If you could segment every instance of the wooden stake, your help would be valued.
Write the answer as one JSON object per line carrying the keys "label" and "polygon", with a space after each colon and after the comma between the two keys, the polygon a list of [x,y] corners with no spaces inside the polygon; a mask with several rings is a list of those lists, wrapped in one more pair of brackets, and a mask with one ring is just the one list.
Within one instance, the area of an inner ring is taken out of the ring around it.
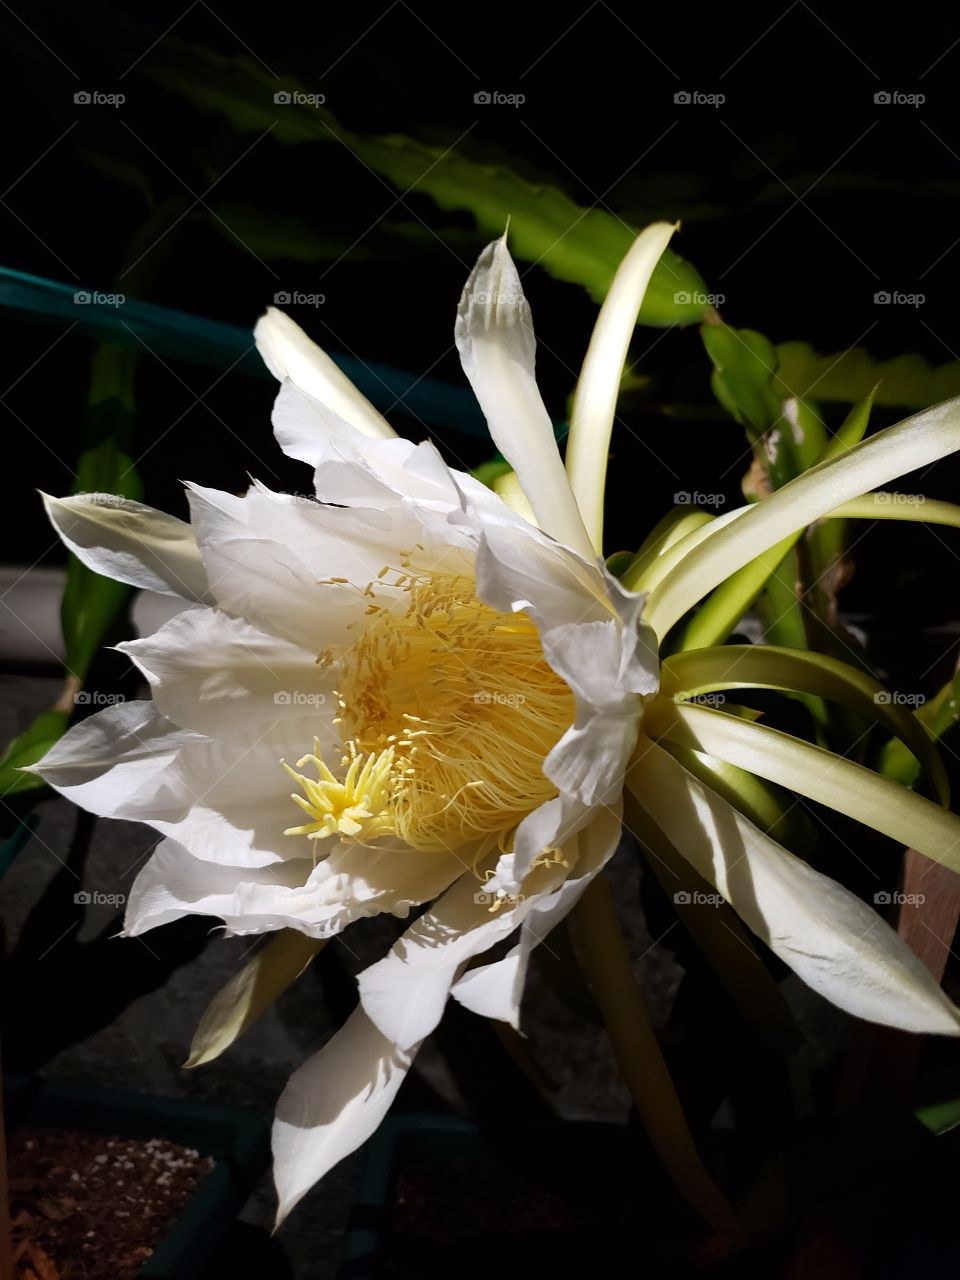
{"label": "wooden stake", "polygon": [[[4,1109],[0,1098],[0,1280],[12,1280],[13,1274],[9,1187],[7,1162]],[[2,1065],[0,1065],[0,1083],[2,1083]]]}
{"label": "wooden stake", "polygon": [[[902,900],[898,914],[897,931],[939,983],[942,979],[960,918],[960,876],[912,849],[905,851],[901,881]],[[906,1102],[918,1065],[925,1037],[890,1028],[869,1026],[855,1039],[841,1084],[839,1104],[843,1111],[865,1097]]]}

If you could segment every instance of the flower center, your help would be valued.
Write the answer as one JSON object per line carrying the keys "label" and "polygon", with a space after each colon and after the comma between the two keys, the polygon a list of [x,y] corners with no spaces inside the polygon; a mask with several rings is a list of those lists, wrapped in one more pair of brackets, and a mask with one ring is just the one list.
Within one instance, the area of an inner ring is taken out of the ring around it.
{"label": "flower center", "polygon": [[390,834],[423,851],[453,850],[477,839],[505,848],[515,825],[531,810],[558,792],[543,772],[543,760],[574,719],[574,697],[567,684],[545,662],[536,626],[526,614],[503,614],[478,601],[471,577],[458,573],[417,572],[403,556],[403,571],[381,570],[379,585],[390,598],[379,605],[376,584],[369,584],[362,593],[371,598],[364,630],[351,646],[323,657],[341,662],[340,723],[345,745],[342,782],[332,773],[317,750],[297,763],[298,769],[310,760],[319,777],[311,780],[285,766],[305,794],[292,796],[312,821],[289,832],[319,838],[334,834],[364,840]]}

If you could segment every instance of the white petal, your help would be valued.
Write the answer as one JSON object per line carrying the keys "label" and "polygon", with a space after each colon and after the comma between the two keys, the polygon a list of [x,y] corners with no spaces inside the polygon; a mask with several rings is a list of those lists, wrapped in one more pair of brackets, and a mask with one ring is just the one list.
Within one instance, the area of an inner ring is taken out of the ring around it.
{"label": "white petal", "polygon": [[529,952],[534,944],[524,945],[527,920],[521,927],[521,940],[500,960],[469,969],[452,986],[450,993],[461,1005],[479,1016],[507,1022],[516,1030],[520,1030],[520,1008],[529,965]]}
{"label": "white petal", "polygon": [[566,451],[566,469],[585,524],[598,554],[602,552],[603,506],[609,446],[623,370],[639,312],[652,274],[677,226],[660,222],[647,227],[637,238],[620,265],[605,298],[595,325],[575,393]]}
{"label": "white petal", "polygon": [[207,583],[196,539],[189,524],[145,505],[111,495],[86,494],[60,499],[43,494],[43,501],[52,524],[71,551],[90,569],[121,582],[163,594],[198,600],[206,598]]}
{"label": "white petal", "polygon": [[481,598],[504,612],[525,609],[540,629],[545,660],[570,686],[576,697],[576,721],[545,760],[545,772],[561,791],[587,805],[612,802],[619,793],[624,769],[635,744],[641,705],[638,695],[655,692],[660,679],[654,632],[639,617],[644,598],[624,592],[609,575],[525,525],[515,529],[487,523],[477,557],[477,590]]}
{"label": "white petal", "polygon": [[197,734],[177,727],[163,718],[150,701],[134,701],[114,705],[89,717],[68,731],[40,762],[31,766],[48,784],[84,809],[104,817],[140,819],[143,807],[152,803],[160,781],[185,745],[199,741]]}
{"label": "white petal", "polygon": [[[350,627],[363,616],[368,602],[361,594],[367,583],[375,583],[384,565],[399,568],[399,548],[423,545],[431,562],[440,565],[450,544],[461,543],[466,550],[476,538],[468,528],[449,525],[446,513],[399,497],[391,509],[330,507],[306,498],[274,493],[256,484],[228,512],[210,502],[208,493],[191,486],[189,497],[212,592],[221,608],[252,623],[261,631],[281,637],[317,655],[334,644],[351,642]],[[458,571],[471,572],[473,559],[459,552]],[[391,590],[380,583],[378,593]]]}
{"label": "white petal", "polygon": [[520,942],[503,960],[469,969],[453,987],[451,993],[461,1004],[482,1016],[506,1021],[519,1030],[521,1001],[531,954],[537,945],[549,946],[548,935],[571,911],[595,876],[599,873],[617,849],[621,834],[620,803],[615,808],[598,810],[588,825],[575,838],[575,856],[571,847],[566,850],[566,857],[574,868],[554,892],[538,896],[520,927]]}
{"label": "white petal", "polygon": [[[386,561],[396,562],[398,547],[413,545],[409,539],[425,544],[429,554],[441,554],[447,542],[465,543],[465,538],[459,531],[450,529],[446,510],[436,510],[429,505],[397,497],[389,508],[331,506],[274,492],[256,483],[246,496],[250,533],[265,540],[275,540],[289,548],[316,578],[332,573],[351,578],[351,582],[362,583],[368,580],[364,575],[376,574]],[[433,545],[436,535],[441,539],[439,545]]]}
{"label": "white petal", "polygon": [[189,914],[221,918],[229,934],[246,935],[292,927],[316,939],[332,936],[356,920],[386,913],[405,919],[413,908],[443,892],[463,867],[447,855],[417,854],[395,847],[381,849],[331,841],[332,848],[319,850],[323,858],[314,866],[305,838],[295,847],[304,855],[262,867],[211,862],[195,857],[175,839],[162,841],[135,880],[127,906],[124,932],[133,936]]}
{"label": "white petal", "polygon": [[509,522],[482,521],[482,531],[476,557],[477,594],[485,603],[502,612],[528,611],[543,631],[573,621],[607,620],[614,615],[601,572],[511,512]]}
{"label": "white petal", "polygon": [[400,1052],[358,1008],[339,1032],[324,1047],[293,1074],[279,1101],[273,1132],[274,1176],[279,1197],[278,1224],[285,1218],[305,1193],[335,1165],[372,1135],[388,1111],[419,1047]]}
{"label": "white petal", "polygon": [[222,864],[261,867],[303,857],[306,837],[285,836],[283,831],[303,819],[290,797],[294,787],[279,763],[283,758],[293,763],[312,747],[315,733],[328,756],[335,737],[328,717],[306,716],[287,718],[268,728],[249,727],[223,739],[199,739],[185,745],[168,769],[155,780],[153,792],[142,796],[137,816],[163,834],[178,840],[198,859]]}
{"label": "white petal", "polygon": [[[244,618],[261,630],[317,654],[347,634],[345,629],[358,613],[356,593],[332,592],[318,585],[320,579],[338,574],[350,578],[350,570],[368,570],[371,560],[358,558],[350,544],[333,560],[332,538],[310,537],[310,513],[317,505],[309,501],[255,490],[223,507],[220,493],[191,486],[188,493],[194,523],[215,602],[228,613]],[[296,550],[306,542],[320,560],[327,554],[325,571],[306,566]],[[258,529],[251,529],[251,519],[259,518]]]}
{"label": "white petal", "polygon": [[314,869],[312,859],[305,857],[263,867],[224,865],[197,859],[173,839],[165,839],[159,844],[135,879],[127,901],[124,929],[125,936],[137,936],[151,929],[188,915],[212,916],[223,919],[232,933],[256,933],[301,924],[295,909],[303,901],[305,884]]}
{"label": "white petal", "polygon": [[487,888],[502,891],[510,896],[523,893],[525,882],[540,855],[546,850],[567,848],[575,836],[589,824],[595,811],[575,797],[562,794],[541,804],[522,820],[515,831],[511,851],[500,857]]}
{"label": "white petal", "polygon": [[639,619],[644,597],[627,591],[595,560],[588,561],[559,544],[499,503],[498,513],[476,507],[466,498],[468,511],[482,531],[477,554],[477,590],[483,601],[506,613],[526,609],[543,631],[568,624],[619,619],[624,628],[642,639],[644,653],[635,639],[625,647],[624,662],[617,666],[621,676],[640,692],[656,688],[658,667],[653,631]]}
{"label": "white petal", "polygon": [[362,394],[358,391],[330,357],[302,331],[298,325],[282,312],[270,307],[266,314],[259,319],[253,333],[261,355],[271,372],[281,381],[287,378],[303,391],[332,410],[337,416],[366,435],[378,438],[389,438],[396,435],[387,422]]}
{"label": "white petal", "polygon": [[494,442],[513,468],[542,528],[589,559],[595,555],[561,461],[552,424],[535,382],[535,342],[530,311],[504,237],[486,246],[466,285],[458,309],[455,337],[462,365],[486,417]]}
{"label": "white petal", "polygon": [[201,549],[208,543],[216,543],[232,538],[241,538],[248,535],[246,496],[233,494],[187,482],[186,491],[191,517],[191,526]]}
{"label": "white petal", "polygon": [[[620,673],[624,664],[624,645],[633,636],[612,619],[605,622],[580,623],[556,628],[541,635],[546,662],[573,688],[576,701],[576,721],[545,759],[544,772],[562,791],[589,805],[613,803],[622,788],[623,772],[636,744],[641,708],[640,697],[626,689]],[[654,681],[650,666],[639,669]]]}
{"label": "white petal", "polygon": [[914,953],[876,912],[840,885],[785,850],[689,773],[662,748],[649,742],[631,771],[628,784],[636,797],[671,842],[723,896],[756,934],[813,989],[841,1008],[861,1018],[911,1031],[960,1035],[960,1015]]}
{"label": "white petal", "polygon": [[384,959],[359,974],[360,999],[370,1019],[399,1048],[410,1048],[431,1032],[439,1022],[450,990],[465,963],[510,934],[525,917],[539,893],[549,892],[565,873],[561,866],[537,868],[524,884],[524,895],[492,912],[489,894],[475,876],[466,873],[422,916],[408,929]]}
{"label": "white petal", "polygon": [[133,660],[148,679],[158,711],[176,724],[213,737],[225,737],[248,728],[272,726],[283,719],[313,714],[327,721],[334,715],[333,675],[317,666],[316,654],[262,632],[246,621],[202,606],[181,612],[149,638],[116,646]]}
{"label": "white petal", "polygon": [[282,835],[300,813],[289,798],[292,787],[279,762],[281,758],[296,759],[312,746],[314,731],[321,727],[314,715],[282,722],[270,731],[246,730],[223,741],[209,739],[164,719],[152,702],[130,702],[108,708],[72,728],[34,769],[54,788],[80,806],[101,816],[147,822],[162,834],[177,838],[198,858],[230,865],[264,866],[297,857],[302,849],[296,838]]}
{"label": "white petal", "polygon": [[361,432],[289,381],[284,381],[274,406],[273,421],[277,441],[286,454],[314,467],[317,498],[345,506],[390,506],[402,496],[451,508],[456,505],[459,497],[450,472],[432,443],[417,444],[399,437],[375,438]]}

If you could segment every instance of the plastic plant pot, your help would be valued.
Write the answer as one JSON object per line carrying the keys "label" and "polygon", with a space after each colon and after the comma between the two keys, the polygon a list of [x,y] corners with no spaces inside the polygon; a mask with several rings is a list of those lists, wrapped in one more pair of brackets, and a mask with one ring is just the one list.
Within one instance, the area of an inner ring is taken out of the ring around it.
{"label": "plastic plant pot", "polygon": [[[591,1202],[601,1215],[613,1188],[623,1187],[629,1153],[624,1126],[595,1122],[558,1122],[550,1127],[519,1131],[503,1128],[486,1131],[468,1120],[453,1116],[410,1113],[389,1117],[363,1149],[356,1193],[350,1216],[338,1280],[365,1280],[385,1274],[408,1274],[388,1270],[393,1208],[399,1179],[412,1171],[465,1171],[549,1181],[564,1188],[578,1205]],[[483,1243],[472,1224],[465,1233],[464,1259],[466,1275]],[[526,1243],[535,1252],[551,1233],[541,1225],[534,1224]],[[490,1240],[489,1248],[495,1258],[498,1245]],[[544,1258],[544,1269],[549,1270],[553,1263]]]}
{"label": "plastic plant pot", "polygon": [[381,1256],[391,1198],[402,1165],[445,1164],[459,1160],[474,1164],[489,1164],[493,1155],[483,1141],[476,1125],[459,1117],[413,1113],[390,1116],[364,1146],[354,1202],[351,1209],[339,1280],[362,1276],[366,1265],[373,1263]]}
{"label": "plastic plant pot", "polygon": [[35,1128],[58,1127],[139,1139],[161,1138],[193,1148],[214,1161],[212,1170],[203,1178],[138,1274],[147,1280],[185,1280],[208,1273],[204,1266],[219,1238],[234,1219],[270,1162],[268,1129],[259,1116],[246,1111],[204,1101],[171,1098],[41,1079],[8,1078],[4,1083],[8,1131],[26,1123]]}
{"label": "plastic plant pot", "polygon": [[36,815],[30,814],[18,820],[10,833],[4,837],[0,837],[0,879],[4,875],[32,836],[39,821]]}

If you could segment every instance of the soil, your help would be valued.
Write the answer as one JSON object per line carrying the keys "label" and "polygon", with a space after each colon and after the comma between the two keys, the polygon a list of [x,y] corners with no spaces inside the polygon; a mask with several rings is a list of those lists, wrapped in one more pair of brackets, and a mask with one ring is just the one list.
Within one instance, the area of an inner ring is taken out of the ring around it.
{"label": "soil", "polygon": [[465,1236],[489,1234],[492,1226],[498,1235],[506,1236],[539,1231],[575,1230],[596,1224],[597,1215],[589,1207],[573,1204],[550,1189],[535,1185],[501,1170],[443,1168],[410,1170],[400,1176],[395,1191],[393,1225],[395,1233],[434,1241],[461,1239]]}
{"label": "soil", "polygon": [[591,1204],[538,1181],[500,1169],[446,1167],[414,1169],[402,1173],[395,1188],[386,1246],[381,1263],[384,1276],[427,1280],[456,1274],[460,1280],[493,1273],[507,1278],[552,1270],[555,1275],[579,1274],[586,1265],[596,1266],[598,1238],[610,1249],[622,1231],[629,1208],[623,1203]]}
{"label": "soil", "polygon": [[210,1158],[164,1139],[130,1139],[73,1130],[23,1128],[10,1135],[10,1188],[16,1280],[133,1280],[201,1180],[214,1166]]}

